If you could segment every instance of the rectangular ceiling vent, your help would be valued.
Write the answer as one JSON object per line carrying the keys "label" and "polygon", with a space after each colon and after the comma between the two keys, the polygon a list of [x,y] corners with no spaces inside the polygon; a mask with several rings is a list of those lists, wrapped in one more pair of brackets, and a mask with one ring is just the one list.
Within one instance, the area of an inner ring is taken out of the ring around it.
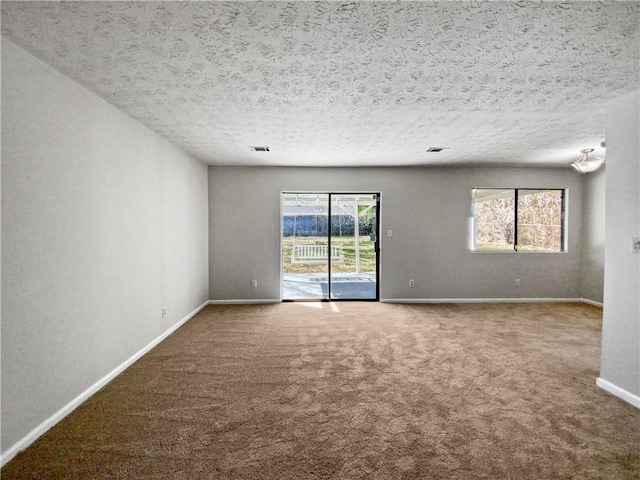
{"label": "rectangular ceiling vent", "polygon": [[270,148],[265,146],[251,146],[249,147],[251,151],[260,152],[269,152],[270,150]]}
{"label": "rectangular ceiling vent", "polygon": [[447,147],[429,147],[427,150],[427,152],[436,153],[436,152],[440,152],[443,150],[449,148]]}

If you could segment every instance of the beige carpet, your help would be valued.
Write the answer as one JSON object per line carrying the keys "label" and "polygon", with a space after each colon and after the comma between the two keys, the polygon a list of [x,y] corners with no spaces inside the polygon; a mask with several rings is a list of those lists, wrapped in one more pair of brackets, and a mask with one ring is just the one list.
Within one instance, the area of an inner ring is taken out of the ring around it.
{"label": "beige carpet", "polygon": [[550,479],[640,479],[640,411],[596,387],[600,357],[601,309],[581,304],[401,305],[350,303],[293,303],[245,306],[209,306],[3,468],[2,479],[307,479]]}

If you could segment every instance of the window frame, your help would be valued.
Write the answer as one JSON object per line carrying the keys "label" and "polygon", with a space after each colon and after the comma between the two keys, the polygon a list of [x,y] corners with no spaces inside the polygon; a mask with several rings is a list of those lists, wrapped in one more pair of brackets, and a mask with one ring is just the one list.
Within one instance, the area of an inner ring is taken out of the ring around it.
{"label": "window frame", "polygon": [[[560,254],[568,252],[567,233],[567,215],[566,211],[567,207],[567,188],[556,188],[504,187],[472,187],[471,192],[471,253],[485,253],[510,254],[514,253],[537,254]],[[557,191],[561,192],[561,198],[560,225],[561,229],[560,236],[560,250],[554,251],[518,250],[518,191]],[[513,215],[514,227],[514,243],[513,247],[497,250],[477,248],[477,235],[476,214],[474,198],[474,190],[509,190],[513,191],[514,205]]]}

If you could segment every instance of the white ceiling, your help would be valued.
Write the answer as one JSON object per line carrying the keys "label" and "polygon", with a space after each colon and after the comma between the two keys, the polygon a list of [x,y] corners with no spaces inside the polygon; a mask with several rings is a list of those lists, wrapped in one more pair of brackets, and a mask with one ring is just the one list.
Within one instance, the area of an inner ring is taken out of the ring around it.
{"label": "white ceiling", "polygon": [[[580,157],[579,149],[596,148],[604,138],[604,106],[609,99],[640,87],[640,2],[548,2],[526,1],[492,2],[83,2],[2,2],[2,34],[141,122],[211,164],[236,165],[371,166],[414,165],[506,165],[563,166]],[[268,153],[251,152],[251,145],[271,147]],[[440,153],[426,153],[428,147],[449,147]]]}

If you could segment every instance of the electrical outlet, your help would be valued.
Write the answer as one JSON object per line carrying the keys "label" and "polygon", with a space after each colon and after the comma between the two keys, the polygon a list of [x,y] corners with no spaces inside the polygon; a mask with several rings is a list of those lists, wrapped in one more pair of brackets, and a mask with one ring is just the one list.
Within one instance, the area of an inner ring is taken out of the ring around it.
{"label": "electrical outlet", "polygon": [[257,280],[253,279],[252,281],[251,279],[251,285],[253,288],[257,288]]}
{"label": "electrical outlet", "polygon": [[515,279],[515,285],[516,287],[520,287],[520,279]]}
{"label": "electrical outlet", "polygon": [[162,318],[165,318],[167,315],[167,308],[168,307],[164,306],[162,308]]}
{"label": "electrical outlet", "polygon": [[410,279],[409,282],[409,287],[415,287],[415,283],[414,279]]}

